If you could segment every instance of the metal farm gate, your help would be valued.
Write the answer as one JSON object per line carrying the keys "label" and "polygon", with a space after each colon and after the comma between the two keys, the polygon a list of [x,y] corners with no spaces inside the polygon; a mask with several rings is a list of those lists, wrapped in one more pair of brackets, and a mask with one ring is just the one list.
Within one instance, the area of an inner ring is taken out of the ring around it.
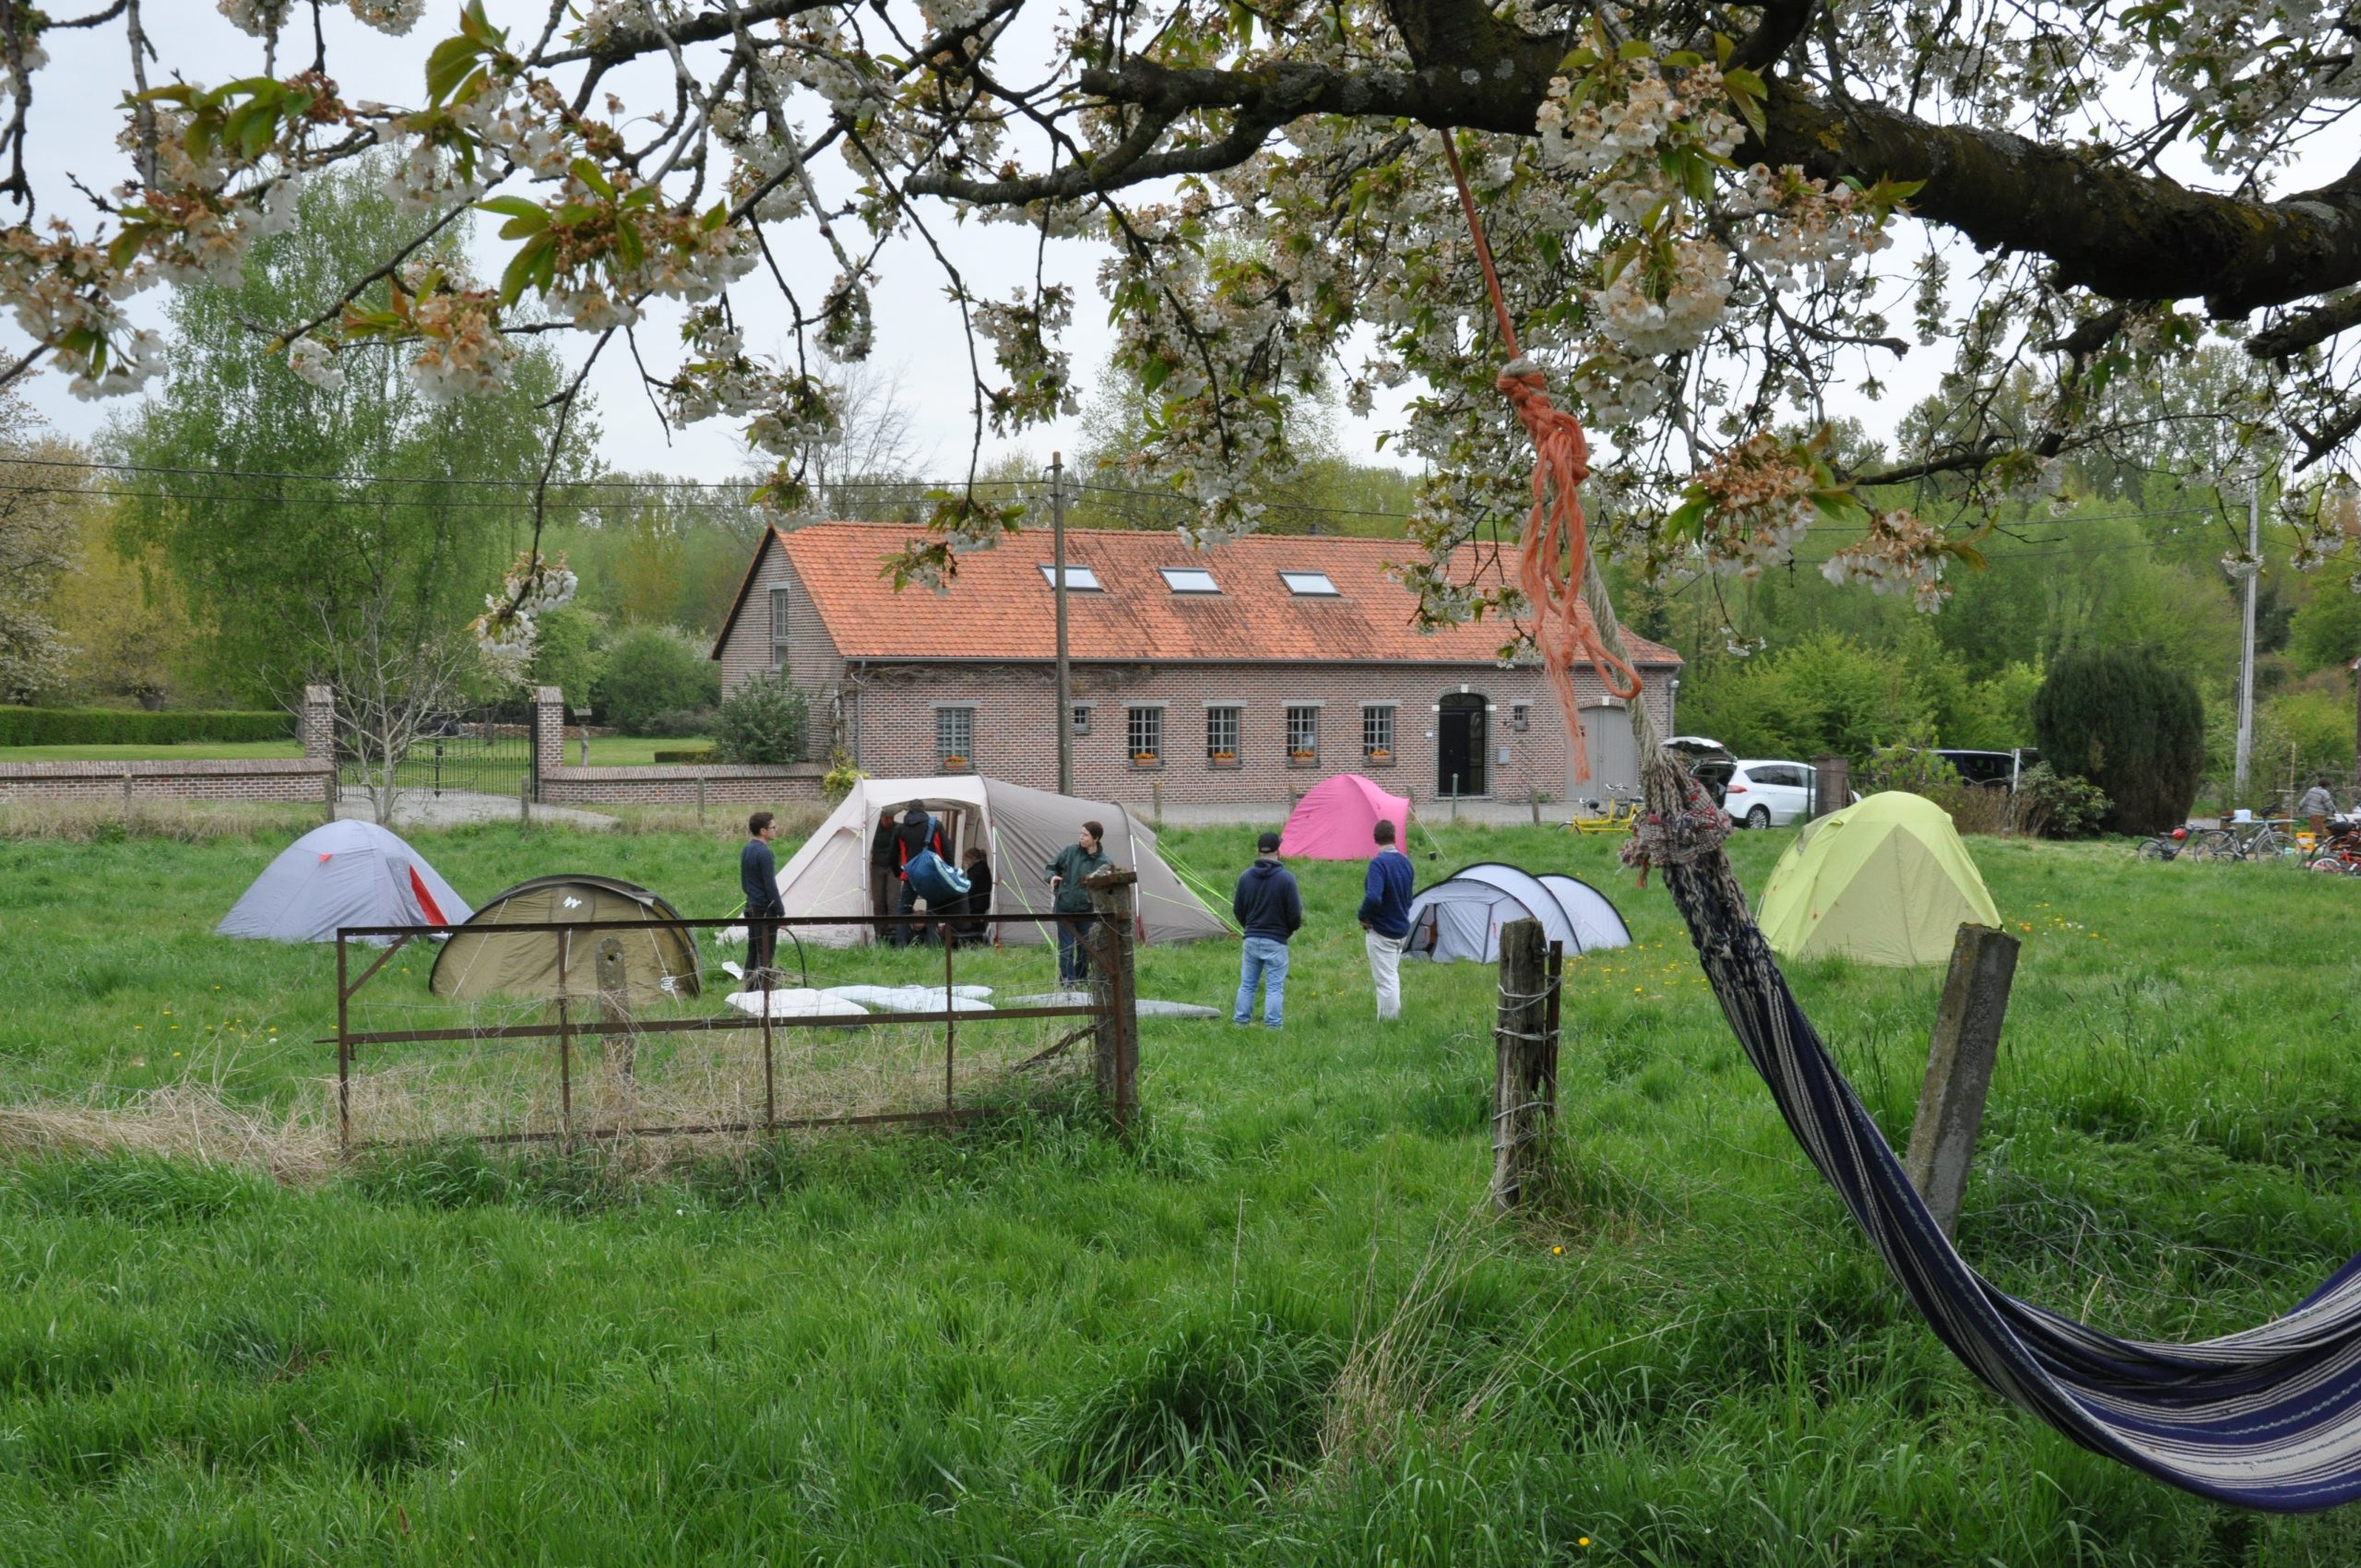
{"label": "metal farm gate", "polygon": [[437,795],[458,792],[516,796],[521,789],[538,797],[537,766],[529,710],[487,708],[445,717],[419,736],[397,768],[396,784],[399,790]]}

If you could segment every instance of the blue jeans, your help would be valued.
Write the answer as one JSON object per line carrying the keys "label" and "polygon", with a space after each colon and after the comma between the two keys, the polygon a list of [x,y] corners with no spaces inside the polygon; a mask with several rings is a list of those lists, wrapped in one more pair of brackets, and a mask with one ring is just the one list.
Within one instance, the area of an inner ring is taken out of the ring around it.
{"label": "blue jeans", "polygon": [[1286,942],[1247,935],[1241,944],[1241,979],[1233,1013],[1233,1024],[1250,1023],[1254,992],[1259,982],[1264,988],[1264,1021],[1266,1027],[1276,1029],[1282,1027],[1285,989],[1290,953]]}
{"label": "blue jeans", "polygon": [[1059,951],[1060,979],[1062,986],[1071,989],[1086,985],[1089,979],[1089,945],[1091,927],[1087,915],[1077,919],[1058,919],[1055,923]]}

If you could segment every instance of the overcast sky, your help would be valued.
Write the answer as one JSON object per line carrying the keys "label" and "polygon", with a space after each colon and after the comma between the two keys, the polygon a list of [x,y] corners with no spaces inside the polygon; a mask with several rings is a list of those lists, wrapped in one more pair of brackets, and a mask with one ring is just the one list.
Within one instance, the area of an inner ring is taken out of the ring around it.
{"label": "overcast sky", "polygon": [[[919,434],[919,459],[929,478],[964,473],[971,430],[971,390],[960,321],[937,265],[919,244],[889,245],[874,293],[875,362],[896,376]],[[52,63],[38,75],[28,165],[47,210],[65,214],[87,232],[90,214],[66,176],[102,190],[123,179],[128,163],[113,143],[123,121],[116,104],[126,81],[119,28],[48,36]],[[744,448],[727,417],[669,432],[656,414],[619,339],[591,375],[608,465],[706,480],[731,478],[745,469]],[[419,101],[427,51],[449,30],[454,6],[438,0],[408,39],[389,39],[358,25],[341,6],[326,9],[330,66],[346,101]],[[238,32],[203,0],[172,0],[169,30],[158,26],[167,65],[208,85],[260,71],[261,43]],[[1032,279],[1036,237],[1013,224],[955,224],[950,209],[935,203],[926,213],[976,293],[1004,298]],[[1066,343],[1086,393],[1113,341],[1097,276],[1105,247],[1080,242],[1052,242],[1044,268],[1048,280],[1072,285],[1079,301]],[[1945,356],[1940,347],[1876,366],[1890,389],[1881,404],[1853,398],[1832,410],[1855,415],[1879,435],[1932,386]],[[836,272],[832,255],[806,224],[772,227],[770,246],[801,298],[815,302]],[[69,396],[64,376],[42,373],[24,390],[34,407],[63,433],[87,438],[128,399],[87,404]],[[731,294],[751,350],[771,351],[786,345],[786,305],[759,273]],[[651,371],[665,374],[677,356],[679,307],[654,301],[638,334]],[[1339,434],[1350,457],[1382,461],[1376,439],[1391,422],[1383,406],[1371,420],[1342,419]],[[631,102],[671,101],[668,73],[650,65],[611,84]],[[546,7],[539,1],[489,0],[492,18],[523,35],[538,28]],[[1054,446],[1073,452],[1077,434],[1071,422],[1026,433],[1020,445],[1044,464]],[[474,235],[479,271],[496,278],[507,252],[485,220]],[[2323,180],[2343,172],[2355,156],[2351,139],[2314,150]],[[162,289],[134,302],[142,324],[161,325]],[[1897,250],[1906,256],[1926,241],[1905,222]],[[24,339],[10,327],[0,328],[0,348],[20,352]],[[1908,315],[1899,286],[1891,315],[1901,331]],[[987,440],[987,459],[1014,444]],[[832,159],[814,168],[825,189]],[[1960,256],[1953,276],[1964,275],[1973,258]],[[1889,256],[1886,276],[1907,279]]]}

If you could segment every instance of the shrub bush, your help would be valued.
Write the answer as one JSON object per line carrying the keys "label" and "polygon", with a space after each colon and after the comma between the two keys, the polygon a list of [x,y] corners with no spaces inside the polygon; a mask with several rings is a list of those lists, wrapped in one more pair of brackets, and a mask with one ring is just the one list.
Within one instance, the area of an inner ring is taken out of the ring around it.
{"label": "shrub bush", "polygon": [[2022,772],[2015,795],[2014,830],[2034,836],[2061,838],[2088,837],[2097,832],[2111,805],[2104,791],[2084,778],[2059,775],[2046,760]]}
{"label": "shrub bush", "polygon": [[783,764],[803,761],[809,717],[807,698],[780,674],[764,672],[750,679],[720,704],[715,733],[721,759],[730,764]]}
{"label": "shrub bush", "polygon": [[2104,791],[2112,804],[2102,825],[2110,831],[2128,833],[2166,832],[2185,821],[2206,762],[2203,704],[2191,679],[2167,667],[2152,647],[2065,655],[2057,660],[2033,703],[2032,718],[2044,758],[2058,774],[2087,780]]}
{"label": "shrub bush", "polygon": [[167,711],[42,708],[0,706],[0,745],[160,744],[211,742],[257,742],[288,739],[294,733],[294,719],[287,712],[224,711]]}
{"label": "shrub bush", "polygon": [[677,709],[658,713],[644,719],[634,733],[645,737],[669,739],[700,739],[713,734],[718,719],[716,710],[710,707],[693,709]]}
{"label": "shrub bush", "polygon": [[625,633],[609,644],[595,689],[604,721],[628,735],[664,734],[646,728],[659,716],[712,707],[719,699],[719,670],[698,642],[672,628],[639,627]]}

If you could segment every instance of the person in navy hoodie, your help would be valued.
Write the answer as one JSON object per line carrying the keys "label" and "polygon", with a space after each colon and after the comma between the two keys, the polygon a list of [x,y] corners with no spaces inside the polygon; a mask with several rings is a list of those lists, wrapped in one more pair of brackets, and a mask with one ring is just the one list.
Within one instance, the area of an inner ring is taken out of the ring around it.
{"label": "person in navy hoodie", "polygon": [[1266,831],[1259,837],[1257,860],[1241,874],[1233,897],[1233,912],[1242,930],[1241,980],[1233,1014],[1233,1024],[1249,1024],[1258,982],[1264,991],[1264,1023],[1272,1029],[1282,1028],[1285,989],[1289,958],[1288,940],[1303,921],[1297,881],[1278,861],[1279,834]]}
{"label": "person in navy hoodie", "polygon": [[1381,819],[1374,825],[1373,837],[1378,850],[1368,864],[1364,897],[1358,913],[1374,985],[1377,1016],[1381,1020],[1396,1019],[1400,1012],[1399,961],[1409,929],[1408,913],[1414,876],[1409,860],[1396,848],[1396,829],[1391,819]]}

